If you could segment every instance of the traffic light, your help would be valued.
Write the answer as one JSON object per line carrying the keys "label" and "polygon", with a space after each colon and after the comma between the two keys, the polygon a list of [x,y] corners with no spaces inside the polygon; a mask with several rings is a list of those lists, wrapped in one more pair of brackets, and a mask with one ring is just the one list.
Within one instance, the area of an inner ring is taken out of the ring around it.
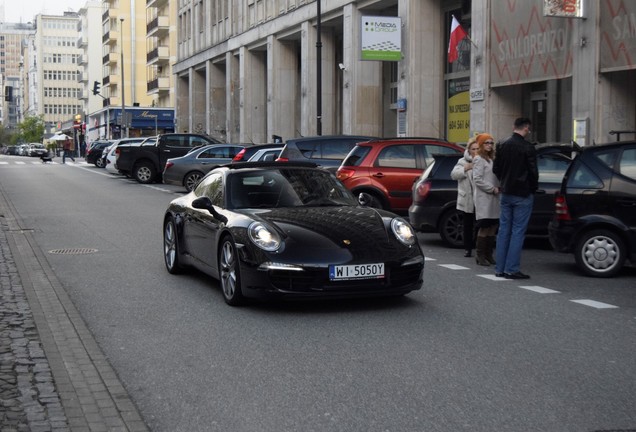
{"label": "traffic light", "polygon": [[93,91],[92,89],[92,91],[94,95],[98,95],[100,92],[100,83],[98,81],[94,81]]}

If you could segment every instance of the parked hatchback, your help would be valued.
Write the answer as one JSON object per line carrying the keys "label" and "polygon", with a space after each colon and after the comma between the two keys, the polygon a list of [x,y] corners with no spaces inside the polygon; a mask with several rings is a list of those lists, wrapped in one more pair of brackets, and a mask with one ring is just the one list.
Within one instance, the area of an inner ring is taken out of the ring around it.
{"label": "parked hatchback", "polygon": [[344,185],[356,195],[363,193],[368,194],[371,206],[381,208],[400,213],[406,213],[412,201],[412,185],[432,162],[434,154],[463,154],[463,148],[455,144],[436,138],[391,138],[389,139],[377,139],[357,144],[346,157],[337,171],[337,177]]}
{"label": "parked hatchback", "polygon": [[[413,202],[409,210],[409,219],[415,229],[426,232],[439,232],[441,239],[452,247],[463,247],[463,217],[456,208],[457,196],[457,182],[451,178],[451,171],[462,155],[436,155],[434,161],[413,186]],[[572,146],[550,145],[537,147],[537,163],[539,174],[539,188],[535,194],[533,209],[527,232],[529,235],[546,236],[549,222],[554,212],[554,195],[559,189],[564,175],[571,161]]]}
{"label": "parked hatchback", "polygon": [[184,156],[181,157],[168,159],[165,165],[163,173],[163,182],[167,184],[183,185],[188,192],[192,191],[201,178],[210,171],[215,168],[232,162],[232,160],[244,147],[240,145],[224,144],[213,144],[194,149]]}
{"label": "parked hatchback", "polygon": [[556,251],[574,254],[575,261],[580,270],[587,275],[597,277],[612,277],[620,271],[626,260],[636,263],[636,141],[626,141],[609,144],[585,147],[574,160],[564,177],[560,190],[555,199],[556,209],[555,214],[549,225],[550,242]]}
{"label": "parked hatchback", "polygon": [[304,137],[287,140],[283,149],[277,161],[284,162],[292,161],[299,162],[311,162],[332,171],[336,171],[346,156],[357,143],[374,139],[374,137],[364,136],[342,135],[326,135],[324,136]]}

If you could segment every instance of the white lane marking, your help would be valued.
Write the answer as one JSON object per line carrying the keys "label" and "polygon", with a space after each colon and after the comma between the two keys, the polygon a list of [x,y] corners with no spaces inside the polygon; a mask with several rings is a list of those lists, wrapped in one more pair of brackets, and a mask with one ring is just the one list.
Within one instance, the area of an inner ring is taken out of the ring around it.
{"label": "white lane marking", "polygon": [[519,288],[525,289],[531,291],[542,294],[546,294],[559,293],[561,292],[554,290],[539,286],[519,286]]}
{"label": "white lane marking", "polygon": [[453,270],[470,270],[470,268],[458,265],[452,264],[439,264],[440,267],[444,267]]}
{"label": "white lane marking", "polygon": [[609,309],[618,308],[618,306],[616,306],[596,301],[592,300],[584,299],[580,300],[571,300],[571,303],[572,302],[588,306],[599,309]]}
{"label": "white lane marking", "polygon": [[427,255],[425,258],[425,261],[436,261],[436,259],[428,257]]}
{"label": "white lane marking", "polygon": [[147,185],[142,185],[144,186],[151,189],[158,190],[158,191],[171,193],[172,191],[167,189],[155,186]]}
{"label": "white lane marking", "polygon": [[15,164],[18,165],[25,165],[26,163],[22,161],[16,161]]}
{"label": "white lane marking", "polygon": [[507,279],[502,277],[498,277],[493,274],[479,274],[476,276],[481,277],[490,280],[498,282],[505,281],[510,281],[510,279]]}
{"label": "white lane marking", "polygon": [[8,165],[9,163],[10,162],[0,161],[0,165]]}

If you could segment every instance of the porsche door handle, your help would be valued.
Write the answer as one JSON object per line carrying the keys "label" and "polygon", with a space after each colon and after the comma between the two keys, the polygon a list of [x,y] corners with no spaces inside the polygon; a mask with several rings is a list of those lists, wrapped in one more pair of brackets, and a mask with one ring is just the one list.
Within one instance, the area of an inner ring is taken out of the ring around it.
{"label": "porsche door handle", "polygon": [[379,178],[383,178],[384,176],[384,174],[380,172],[379,173],[375,173],[371,175],[374,177]]}

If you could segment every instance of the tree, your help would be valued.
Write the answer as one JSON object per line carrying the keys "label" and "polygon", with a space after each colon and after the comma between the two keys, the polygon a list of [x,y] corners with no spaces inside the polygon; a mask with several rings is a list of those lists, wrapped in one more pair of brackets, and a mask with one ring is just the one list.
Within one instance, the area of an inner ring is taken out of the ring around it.
{"label": "tree", "polygon": [[20,136],[24,142],[42,142],[45,128],[45,123],[42,115],[38,116],[27,115],[22,122],[17,125],[20,131]]}

